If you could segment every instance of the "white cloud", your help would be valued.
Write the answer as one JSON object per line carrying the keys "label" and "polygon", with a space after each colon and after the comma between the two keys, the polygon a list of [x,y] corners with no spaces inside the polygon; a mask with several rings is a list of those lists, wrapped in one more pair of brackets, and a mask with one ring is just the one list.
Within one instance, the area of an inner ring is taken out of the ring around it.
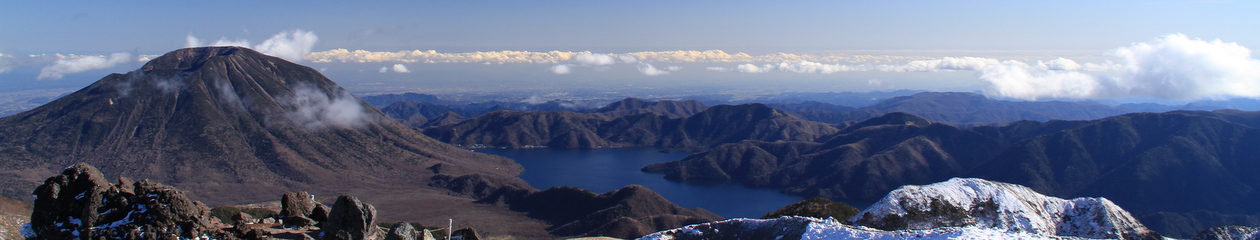
{"label": "white cloud", "polygon": [[668,71],[660,70],[647,63],[639,63],[637,67],[640,72],[644,74],[649,76],[653,76],[669,74],[669,72]]}
{"label": "white cloud", "polygon": [[868,71],[872,69],[864,65],[856,65],[828,64],[806,61],[799,61],[801,62],[791,63],[783,62],[778,65],[778,70],[783,71],[801,73],[814,73],[829,74],[841,72],[858,71]]}
{"label": "white cloud", "polygon": [[706,67],[706,70],[709,71],[727,72],[730,71],[730,70],[724,67]]}
{"label": "white cloud", "polygon": [[736,70],[737,72],[748,73],[762,73],[767,72],[773,69],[772,65],[767,64],[763,66],[759,66],[749,63],[737,65]]}
{"label": "white cloud", "polygon": [[262,53],[282,58],[295,62],[301,61],[303,57],[310,53],[314,45],[318,42],[318,37],[312,32],[306,31],[300,30],[285,31],[278,34],[254,47],[254,48]]}
{"label": "white cloud", "polygon": [[1073,71],[1080,70],[1083,66],[1073,60],[1062,58],[1058,58],[1056,59],[1043,62],[1039,61],[1038,62],[1039,67],[1045,68],[1047,70],[1060,70]]}
{"label": "white cloud", "polygon": [[990,64],[995,64],[1000,61],[990,58],[968,57],[945,57],[940,59],[920,60],[910,61],[909,63],[900,65],[881,65],[877,67],[878,70],[883,71],[908,72],[931,72],[936,71],[979,70]]}
{"label": "white cloud", "polygon": [[679,66],[669,66],[665,68],[665,69],[669,71],[677,71],[681,69],[681,67]]}
{"label": "white cloud", "polygon": [[397,73],[410,73],[410,72],[405,65],[401,64],[395,64],[394,66],[393,64],[392,70]]}
{"label": "white cloud", "polygon": [[634,63],[638,62],[638,58],[635,57],[631,55],[625,54],[621,54],[617,56],[622,62],[627,63]]}
{"label": "white cloud", "polygon": [[873,86],[879,86],[883,85],[883,81],[882,81],[878,79],[871,79],[869,80],[868,81],[868,85]]}
{"label": "white cloud", "polygon": [[337,93],[327,94],[315,87],[306,85],[293,86],[293,95],[277,99],[280,103],[288,105],[286,114],[293,123],[311,129],[323,128],[331,126],[353,128],[361,127],[374,120],[371,115],[366,114],[363,107],[354,96],[343,90],[337,89]]}
{"label": "white cloud", "polygon": [[548,68],[556,74],[567,74],[571,73],[570,65],[566,64],[559,64]]}
{"label": "white cloud", "polygon": [[[986,83],[985,94],[1025,99],[1033,99],[1050,97],[1075,98],[1147,97],[1183,100],[1223,97],[1260,97],[1260,61],[1252,57],[1251,50],[1236,43],[1227,43],[1220,40],[1207,41],[1199,39],[1192,39],[1182,34],[1172,34],[1157,39],[1152,43],[1143,42],[1116,49],[1111,53],[1120,59],[1118,63],[1096,64],[1088,63],[1082,66],[1074,66],[1063,61],[1032,66],[1018,62],[1009,61],[986,67],[980,77]],[[1107,71],[1086,73],[1081,71]]]}
{"label": "white cloud", "polygon": [[616,60],[613,57],[606,54],[599,54],[586,53],[582,54],[579,54],[573,57],[572,60],[582,65],[593,66],[609,65],[614,64]]}
{"label": "white cloud", "polygon": [[[318,41],[318,37],[312,32],[301,30],[297,30],[283,31],[253,47],[252,48],[262,53],[294,62],[300,61],[306,56],[311,53],[312,48]],[[229,46],[250,47],[249,41],[242,39],[229,40],[226,38],[221,38],[215,42],[204,46],[202,41],[191,34],[186,36],[186,42],[185,47],[220,46]]]}
{"label": "white cloud", "polygon": [[990,65],[983,69],[980,77],[986,84],[984,91],[987,95],[997,95],[1032,100],[1039,98],[1087,98],[1096,94],[1101,86],[1099,79],[1095,76],[1075,71],[1050,70],[1031,66],[1019,61],[1008,60],[998,64]]}
{"label": "white cloud", "polygon": [[125,63],[132,60],[132,55],[129,53],[112,53],[109,57],[99,56],[85,56],[74,58],[66,58],[57,60],[53,65],[47,66],[42,68],[37,78],[38,80],[49,79],[61,79],[65,74],[69,74],[98,69],[110,68],[120,63]]}
{"label": "white cloud", "polygon": [[0,53],[0,73],[2,73],[10,71],[14,69],[16,64],[12,61],[12,55],[7,55]]}
{"label": "white cloud", "polygon": [[390,69],[387,67],[382,67],[377,71],[380,73],[385,73]]}
{"label": "white cloud", "polygon": [[205,46],[201,41],[190,33],[186,36],[186,43],[184,47],[187,48]]}

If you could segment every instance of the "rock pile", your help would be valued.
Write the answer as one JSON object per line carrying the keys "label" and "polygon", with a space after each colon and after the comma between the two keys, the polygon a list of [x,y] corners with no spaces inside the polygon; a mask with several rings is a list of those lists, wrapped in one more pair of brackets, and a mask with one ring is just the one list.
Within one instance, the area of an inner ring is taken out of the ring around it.
{"label": "rock pile", "polygon": [[[395,224],[388,234],[376,225],[376,209],[352,196],[340,196],[331,208],[316,201],[314,196],[305,192],[287,193],[282,196],[281,210],[278,216],[258,219],[244,212],[230,216],[236,223],[229,226],[211,215],[210,209],[202,203],[188,199],[181,190],[148,180],[134,181],[122,177],[115,183],[107,182],[100,171],[91,165],[80,163],[66,169],[59,175],[47,179],[34,193],[36,198],[31,219],[29,240],[56,239],[275,239],[317,239],[340,240],[379,239],[434,239],[428,230],[417,231],[408,223]],[[476,236],[475,232],[468,229],[465,235]]]}
{"label": "rock pile", "polygon": [[64,170],[62,174],[47,179],[34,193],[36,198],[30,226],[35,236],[30,239],[56,239],[93,238],[118,239],[191,238],[208,237],[228,240],[233,237],[217,219],[210,217],[208,208],[202,203],[189,200],[183,192],[172,187],[146,180],[134,182],[126,178],[120,178],[117,184],[109,183],[95,167],[80,163]]}

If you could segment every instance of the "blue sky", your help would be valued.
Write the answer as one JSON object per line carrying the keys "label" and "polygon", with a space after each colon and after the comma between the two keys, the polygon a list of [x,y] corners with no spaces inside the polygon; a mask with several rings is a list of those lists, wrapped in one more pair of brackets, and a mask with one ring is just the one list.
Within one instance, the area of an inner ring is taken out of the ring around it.
{"label": "blue sky", "polygon": [[745,89],[783,91],[877,91],[901,89],[980,92],[990,96],[1025,100],[1147,98],[1185,101],[1209,98],[1260,97],[1260,62],[1250,48],[1260,46],[1260,21],[1253,16],[1260,8],[1258,1],[370,1],[366,2],[296,1],[147,1],[105,2],[5,1],[0,8],[0,92],[58,89],[21,95],[40,96],[77,89],[111,72],[128,72],[157,54],[188,46],[241,45],[314,67],[357,93],[416,91],[431,93],[531,90],[551,94],[582,88],[658,89],[677,84],[712,92],[731,91],[730,86],[740,85]]}
{"label": "blue sky", "polygon": [[1260,7],[1255,1],[509,1],[394,1],[390,2],[202,1],[107,2],[7,1],[0,6],[0,51],[14,53],[108,53],[137,49],[146,53],[160,53],[183,46],[185,34],[212,37],[263,39],[281,30],[304,29],[319,34],[321,41],[316,50],[339,48],[390,51],[421,49],[445,51],[550,50],[613,52],[716,49],[751,52],[842,50],[967,49],[1004,50],[1103,50],[1176,32],[1208,39],[1219,38],[1249,46],[1260,45],[1259,23],[1253,15]]}

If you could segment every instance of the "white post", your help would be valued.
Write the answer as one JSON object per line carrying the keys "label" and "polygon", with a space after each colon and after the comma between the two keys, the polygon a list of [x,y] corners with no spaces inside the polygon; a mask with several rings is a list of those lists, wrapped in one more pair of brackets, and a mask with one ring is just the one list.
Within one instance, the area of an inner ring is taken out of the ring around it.
{"label": "white post", "polygon": [[448,219],[447,238],[447,240],[451,240],[452,239],[452,235],[453,229],[452,230],[453,224],[453,219]]}

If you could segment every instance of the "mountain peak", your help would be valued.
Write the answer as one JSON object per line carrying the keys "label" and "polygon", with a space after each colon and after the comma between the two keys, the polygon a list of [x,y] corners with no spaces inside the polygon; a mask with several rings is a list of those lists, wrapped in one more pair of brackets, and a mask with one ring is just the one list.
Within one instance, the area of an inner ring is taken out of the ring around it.
{"label": "mountain peak", "polygon": [[[435,141],[395,121],[360,100],[314,69],[240,47],[205,47],[179,49],[154,59],[138,70],[123,74],[111,74],[83,89],[26,112],[0,119],[0,159],[0,172],[53,172],[55,167],[84,162],[97,166],[102,172],[150,179],[189,189],[192,194],[210,203],[264,200],[263,196],[282,190],[319,188],[324,195],[333,194],[334,189],[355,189],[359,186],[384,183],[394,186],[403,181],[421,189],[428,184],[399,179],[428,179],[415,173],[431,173],[425,168],[437,164],[460,166],[452,169],[456,175],[477,173],[520,181],[512,177],[520,171],[519,165],[498,157],[473,153]],[[29,196],[29,190],[39,183],[38,179],[27,179],[0,186],[0,194],[16,197]]]}
{"label": "mountain peak", "polygon": [[971,226],[1037,234],[1094,238],[1148,239],[1159,239],[1159,234],[1149,230],[1126,211],[1105,198],[1079,198],[1068,200],[1043,195],[1023,186],[1008,183],[994,182],[976,178],[954,178],[947,181],[922,186],[908,185],[891,192],[878,202],[849,220],[855,224],[887,230],[919,230],[943,227],[967,227]]}
{"label": "mountain peak", "polygon": [[[234,55],[247,55],[250,57],[269,57],[261,53],[249,48],[234,46],[224,46],[222,47],[205,47],[185,48],[172,51],[151,60],[140,69],[142,71],[165,70],[186,70],[199,67],[212,58],[216,57]],[[284,60],[278,58],[270,57],[277,60]]]}

